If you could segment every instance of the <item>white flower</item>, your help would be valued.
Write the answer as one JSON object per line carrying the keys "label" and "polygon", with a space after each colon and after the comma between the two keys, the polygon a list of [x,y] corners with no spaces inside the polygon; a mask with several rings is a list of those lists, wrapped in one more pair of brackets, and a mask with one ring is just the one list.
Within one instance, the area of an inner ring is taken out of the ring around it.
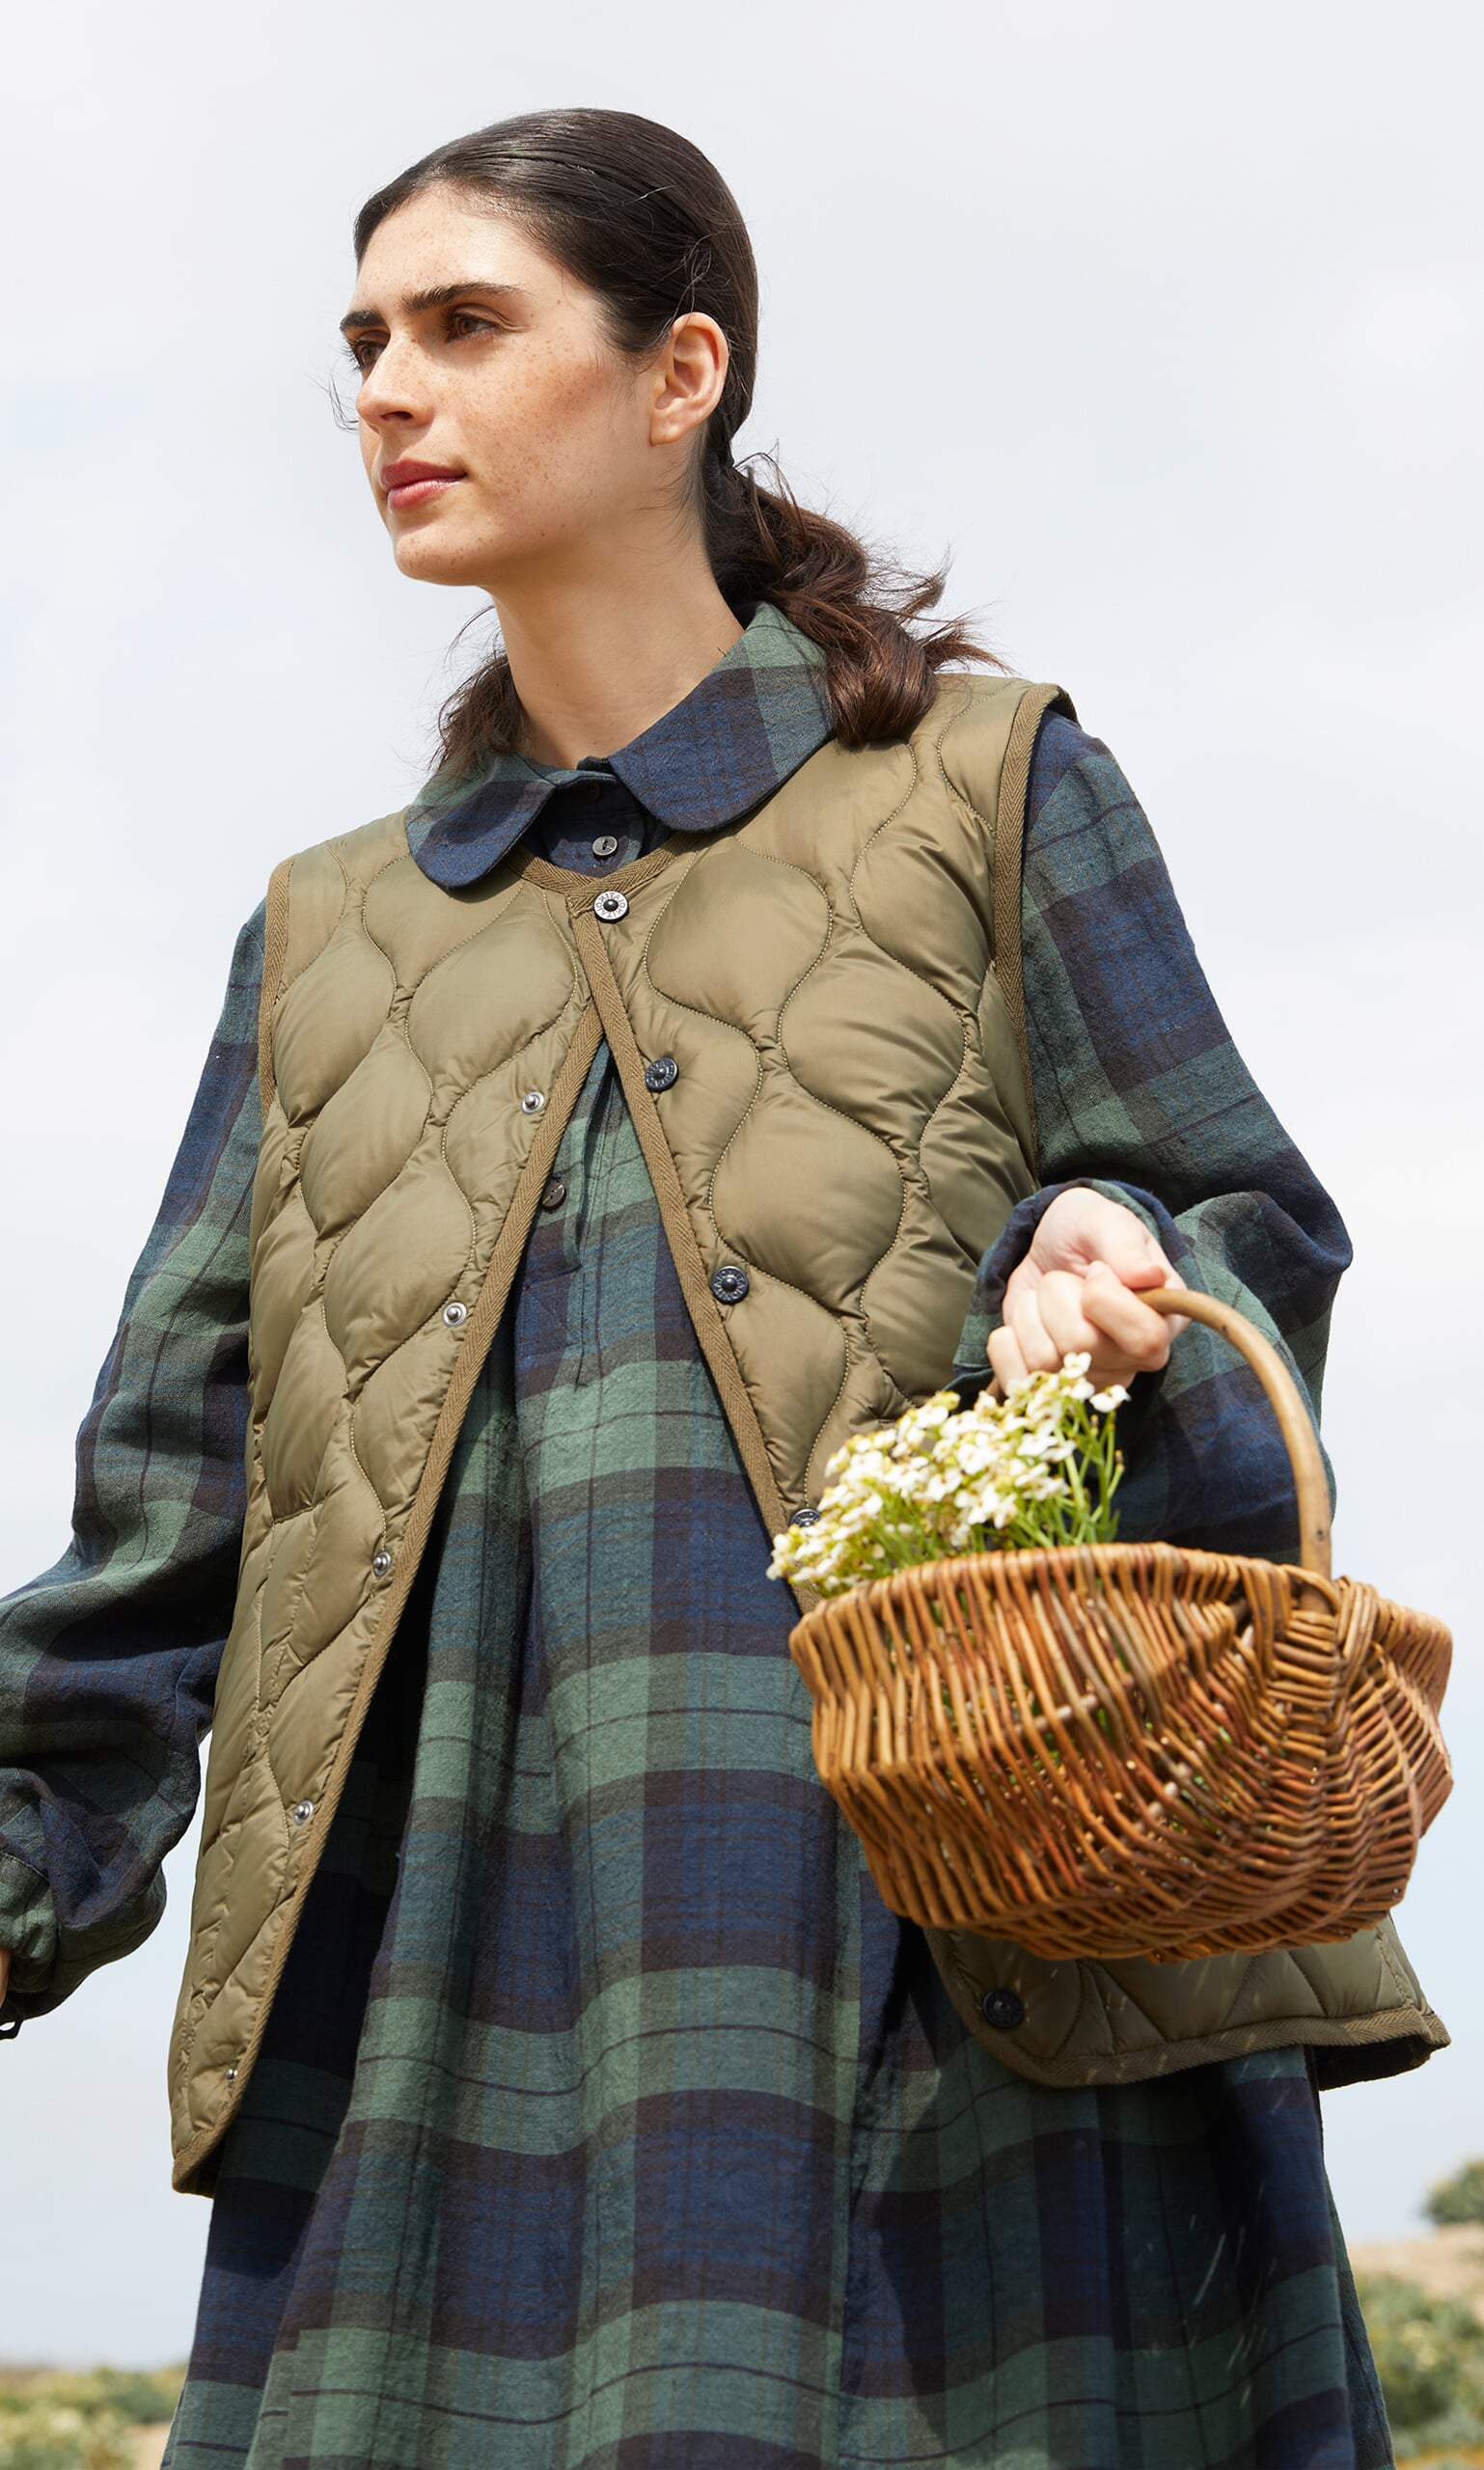
{"label": "white flower", "polygon": [[[1025,1376],[1003,1400],[983,1391],[969,1410],[960,1410],[952,1392],[940,1392],[908,1409],[894,1425],[856,1435],[830,1459],[815,1519],[774,1539],[770,1573],[834,1595],[910,1564],[990,1548],[1106,1540],[1114,1530],[1106,1504],[1119,1473],[1110,1427],[1092,1421],[1111,1413],[1125,1394],[1114,1384],[1094,1397],[1086,1357],[1073,1356],[1057,1372]],[[1088,1461],[1089,1474],[1075,1495],[1065,1470],[1079,1454]]]}

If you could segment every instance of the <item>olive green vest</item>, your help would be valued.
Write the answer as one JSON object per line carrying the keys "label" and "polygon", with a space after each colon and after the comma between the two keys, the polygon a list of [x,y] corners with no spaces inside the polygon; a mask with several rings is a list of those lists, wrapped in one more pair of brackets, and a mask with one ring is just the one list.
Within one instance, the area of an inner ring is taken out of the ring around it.
{"label": "olive green vest", "polygon": [[[244,2085],[361,1725],[426,1540],[455,1439],[574,1101],[602,1039],[617,1062],[693,1321],[770,1532],[811,1499],[841,1440],[941,1384],[951,1364],[979,1256],[1036,1176],[1019,1010],[1019,848],[1031,747],[1056,690],[955,679],[910,743],[855,753],[828,743],[751,819],[701,840],[676,839],[600,884],[517,854],[469,892],[447,892],[421,872],[398,816],[310,851],[276,872],[269,897],[261,1053],[264,1124],[253,1212],[248,1501],[237,1607],[219,1680],[191,1937],[170,2068],[177,2184],[203,2190]],[[987,1939],[942,1940],[935,1951],[960,2014],[1011,2067],[1049,2082],[1085,2083],[1297,2039],[1416,2057],[1443,2037],[1389,1940],[1369,1933],[1346,1950],[1149,1968],[1160,1993],[1127,1986],[1140,1967],[1046,1966]],[[666,1056],[679,1070],[661,1092],[646,1085],[646,1063]]]}

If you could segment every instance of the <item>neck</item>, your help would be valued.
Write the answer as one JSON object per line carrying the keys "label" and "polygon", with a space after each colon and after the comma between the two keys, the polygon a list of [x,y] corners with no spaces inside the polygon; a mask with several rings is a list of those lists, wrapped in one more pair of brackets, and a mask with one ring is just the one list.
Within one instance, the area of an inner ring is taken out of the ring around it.
{"label": "neck", "polygon": [[605,756],[627,744],[683,700],[743,631],[718,590],[701,541],[658,559],[614,560],[563,576],[547,576],[494,594],[507,657],[525,717],[522,750],[540,761],[572,767],[586,755]]}

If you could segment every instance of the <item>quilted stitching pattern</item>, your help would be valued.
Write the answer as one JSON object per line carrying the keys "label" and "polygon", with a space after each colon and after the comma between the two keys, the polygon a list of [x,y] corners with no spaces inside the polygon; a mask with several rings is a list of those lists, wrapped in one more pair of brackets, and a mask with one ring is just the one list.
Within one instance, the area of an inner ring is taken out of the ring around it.
{"label": "quilted stitching pattern", "polygon": [[[236,1621],[223,1666],[187,1979],[171,2075],[179,2145],[224,2120],[306,1863],[327,1822],[326,1788],[428,1463],[434,1429],[545,1106],[590,1002],[570,918],[561,897],[511,871],[453,897],[420,873],[396,817],[295,862],[284,981],[271,1021],[275,1092],[266,1117],[254,1211],[253,1403],[248,1519]],[[1031,1185],[1018,1062],[990,967],[993,805],[1019,683],[953,687],[914,746],[854,755],[828,745],[748,824],[684,853],[637,887],[604,944],[643,1056],[673,1055],[680,1076],[656,1103],[705,1271],[743,1263],[752,1287],[727,1326],[783,1500],[798,1505],[845,1434],[936,1385],[950,1365],[979,1253]],[[945,779],[939,743],[949,740],[975,785],[972,806]]]}

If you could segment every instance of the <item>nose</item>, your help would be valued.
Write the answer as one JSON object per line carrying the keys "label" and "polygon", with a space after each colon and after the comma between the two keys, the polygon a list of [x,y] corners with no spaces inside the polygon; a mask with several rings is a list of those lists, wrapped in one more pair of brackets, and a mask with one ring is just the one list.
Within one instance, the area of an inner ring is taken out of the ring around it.
{"label": "nose", "polygon": [[371,427],[426,425],[434,410],[427,390],[426,362],[410,342],[392,336],[364,375],[355,402],[358,418]]}

